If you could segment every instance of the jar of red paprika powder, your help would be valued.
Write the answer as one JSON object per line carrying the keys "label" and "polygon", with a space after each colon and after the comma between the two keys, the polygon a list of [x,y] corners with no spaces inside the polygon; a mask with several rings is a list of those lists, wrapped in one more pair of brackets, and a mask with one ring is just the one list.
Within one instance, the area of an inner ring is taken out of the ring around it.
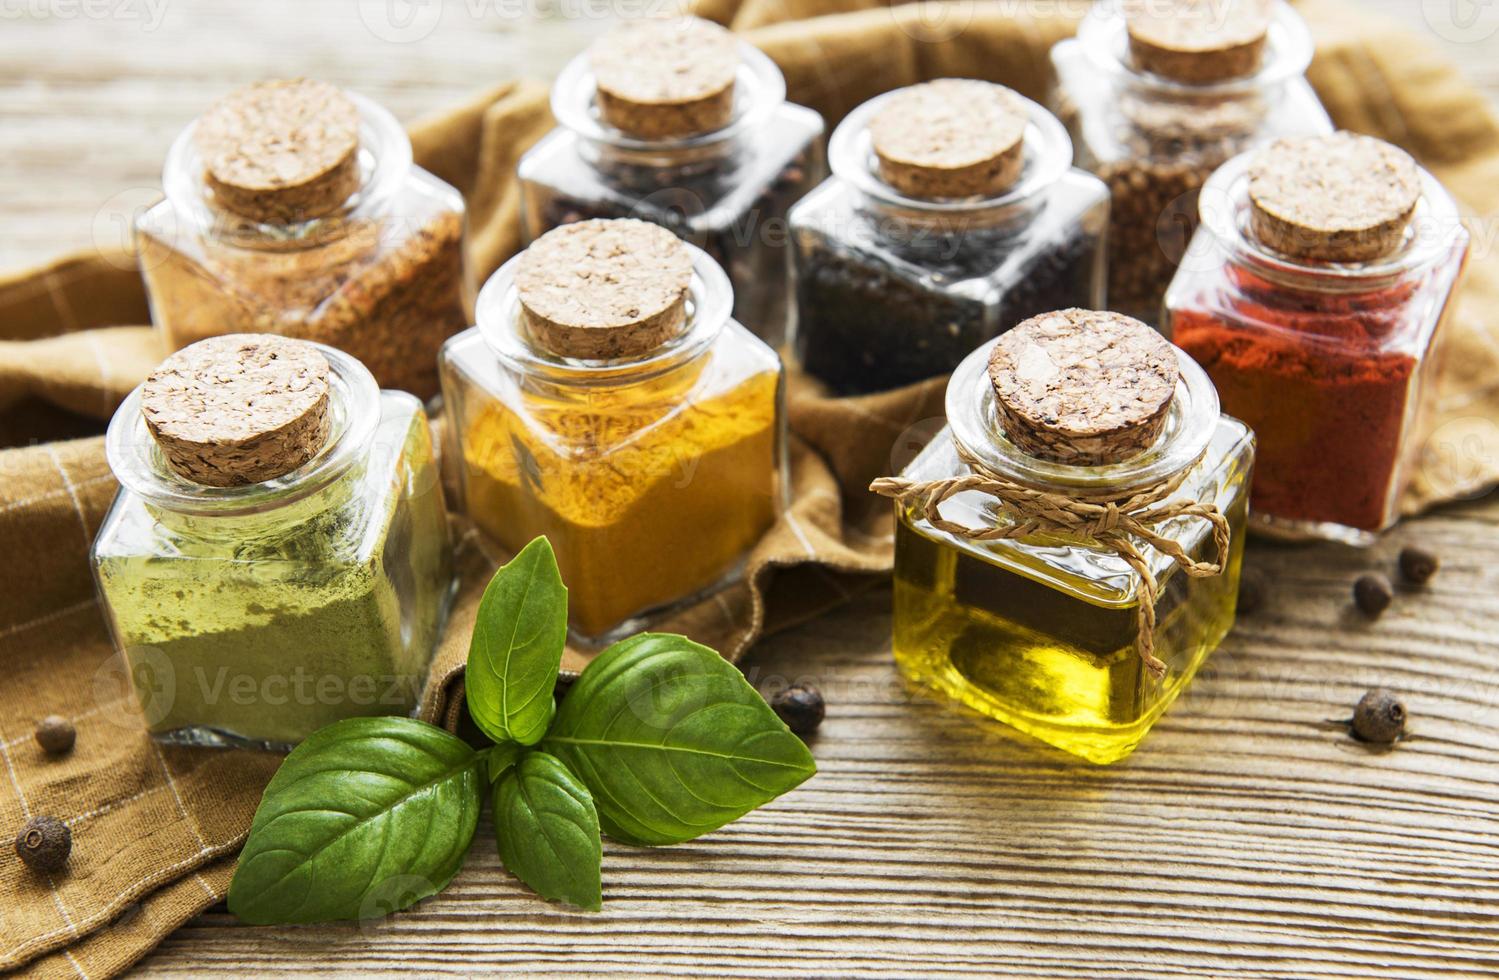
{"label": "jar of red paprika powder", "polygon": [[1404,151],[1371,137],[1338,133],[1326,136],[1281,140],[1236,158],[1218,171],[1204,188],[1200,206],[1202,224],[1167,294],[1165,328],[1175,343],[1205,367],[1219,391],[1224,411],[1249,423],[1259,438],[1259,459],[1250,503],[1256,526],[1283,537],[1329,538],[1363,545],[1398,519],[1398,500],[1419,444],[1416,438],[1432,388],[1434,339],[1449,310],[1470,242],[1451,196]]}

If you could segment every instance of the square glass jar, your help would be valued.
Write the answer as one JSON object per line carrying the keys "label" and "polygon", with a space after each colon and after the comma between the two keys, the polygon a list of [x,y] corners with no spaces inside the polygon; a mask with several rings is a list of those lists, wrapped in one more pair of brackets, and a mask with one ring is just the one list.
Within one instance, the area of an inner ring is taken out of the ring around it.
{"label": "square glass jar", "polygon": [[285,750],[331,722],[355,716],[408,715],[415,711],[454,588],[446,510],[423,406],[411,394],[379,390],[372,376],[353,357],[322,347],[331,368],[332,435],[319,455],[285,476],[258,484],[221,488],[197,484],[171,471],[144,423],[139,388],[121,404],[108,430],[107,457],[121,488],[95,541],[91,557],[97,586],[148,729],[164,740],[202,745],[246,745]]}
{"label": "square glass jar", "polygon": [[1104,299],[1104,241],[1109,211],[1109,191],[1096,177],[1071,167],[1072,151],[1067,134],[1057,119],[1033,101],[1012,96],[1027,109],[1023,169],[1018,182],[998,198],[918,199],[903,194],[879,177],[869,126],[898,91],[864,102],[839,125],[829,146],[833,175],[793,208],[791,215],[795,309],[792,347],[802,368],[840,396],[879,392],[951,373],[974,348],[1038,313],[1071,307],[1102,308]]}
{"label": "square glass jar", "polygon": [[727,273],[735,295],[733,317],[775,349],[785,338],[787,310],[787,215],[792,205],[821,180],[826,168],[822,146],[823,120],[817,112],[785,101],[785,81],[776,65],[754,46],[739,41],[741,61],[736,78],[733,115],[728,125],[707,133],[677,139],[649,140],[633,138],[602,121],[595,103],[596,82],[586,53],[571,60],[553,86],[551,103],[560,125],[522,156],[517,169],[521,184],[523,229],[527,243],[561,224],[596,218],[635,218],[662,225],[711,255]]}
{"label": "square glass jar", "polygon": [[[1136,647],[1141,577],[1114,551],[1084,536],[1042,535],[984,542],[964,539],[933,526],[918,507],[898,504],[894,580],[894,655],[903,675],[918,685],[1093,763],[1113,763],[1132,752],[1227,634],[1234,620],[1255,439],[1245,424],[1219,414],[1216,394],[1203,371],[1178,351],[1181,373],[1164,431],[1153,447],[1125,463],[1093,467],[1048,462],[1022,453],[1001,431],[986,373],[993,342],[973,353],[953,376],[946,395],[949,424],[901,474],[906,479],[922,482],[968,477],[975,471],[958,456],[958,446],[1006,479],[1055,492],[1146,487],[1188,469],[1174,500],[1213,503],[1229,522],[1232,544],[1220,575],[1191,578],[1161,551],[1140,543],[1157,583],[1155,653],[1168,667],[1162,679],[1151,673]],[[1010,522],[992,497],[968,490],[942,503],[943,518],[977,528]],[[1215,560],[1213,531],[1204,520],[1178,519],[1163,528],[1194,560]]]}
{"label": "square glass jar", "polygon": [[267,223],[235,215],[215,201],[194,136],[198,121],[186,128],[170,149],[163,172],[164,199],[137,218],[136,240],[153,320],[172,351],[209,337],[235,333],[273,333],[327,344],[356,356],[384,386],[431,398],[438,392],[436,362],[442,343],[468,325],[471,294],[464,258],[465,204],[457,190],[412,163],[410,139],[389,111],[360,95],[343,93],[359,109],[359,189],[332,213],[288,223]]}
{"label": "square glass jar", "polygon": [[706,253],[690,246],[693,263],[686,327],[646,356],[596,361],[559,357],[541,348],[523,324],[515,279],[519,255],[502,267],[480,291],[477,326],[450,341],[442,357],[450,466],[455,467],[463,511],[489,536],[513,553],[541,534],[549,538],[570,593],[571,638],[581,646],[598,647],[635,632],[738,579],[746,557],[781,511],[785,480],[784,372],[777,354],[731,318],[732,294],[726,275]]}
{"label": "square glass jar", "polygon": [[1202,222],[1166,296],[1163,330],[1208,370],[1226,410],[1250,425],[1258,436],[1259,460],[1252,498],[1252,527],[1271,536],[1295,540],[1324,539],[1365,546],[1400,519],[1399,498],[1424,447],[1421,438],[1435,393],[1439,330],[1451,311],[1471,242],[1455,202],[1428,171],[1420,170],[1421,198],[1400,249],[1385,258],[1365,263],[1302,262],[1268,248],[1254,234],[1250,217],[1249,173],[1254,153],[1245,153],[1220,169],[1202,191]]}
{"label": "square glass jar", "polygon": [[1051,58],[1057,79],[1054,107],[1071,134],[1079,166],[1101,177],[1112,192],[1108,270],[1109,307],[1152,324],[1159,323],[1163,296],[1197,223],[1197,194],[1217,167],[1252,146],[1278,137],[1330,133],[1332,123],[1304,76],[1314,47],[1304,20],[1283,0],[1272,0],[1273,12],[1260,69],[1251,76],[1207,84],[1187,84],[1144,71],[1133,64],[1122,0],[1098,0],[1082,20],[1077,36],[1054,45]]}

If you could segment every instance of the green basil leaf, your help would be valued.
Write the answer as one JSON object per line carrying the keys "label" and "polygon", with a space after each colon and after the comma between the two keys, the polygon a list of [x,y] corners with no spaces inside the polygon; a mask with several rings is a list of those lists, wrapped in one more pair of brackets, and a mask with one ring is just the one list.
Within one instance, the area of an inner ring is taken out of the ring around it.
{"label": "green basil leaf", "polygon": [[350,718],[316,732],[290,753],[268,785],[256,813],[227,897],[231,912],[250,924],[288,924],[377,917],[441,891],[461,867],[475,832],[482,803],[480,755],[460,739],[439,728],[406,717]]}
{"label": "green basil leaf", "polygon": [[555,711],[553,693],[566,640],[567,620],[567,590],[563,585],[552,548],[545,537],[538,537],[495,574],[480,601],[464,678],[469,711],[478,727],[494,741],[533,745],[543,737]]}
{"label": "green basil leaf", "polygon": [[499,782],[519,761],[527,748],[516,743],[501,743],[488,750],[486,767],[488,779],[491,784]]}
{"label": "green basil leaf", "polygon": [[732,821],[802,783],[817,771],[811,754],[739,672],[715,652],[679,636],[643,634],[613,645],[592,662],[565,697],[542,748],[562,760],[592,792],[605,834],[633,844],[662,845],[688,841]]}
{"label": "green basil leaf", "polygon": [[495,788],[493,812],[500,857],[505,867],[545,899],[562,900],[593,911],[601,908],[601,845],[599,821],[591,794],[560,761],[540,751],[528,752]]}

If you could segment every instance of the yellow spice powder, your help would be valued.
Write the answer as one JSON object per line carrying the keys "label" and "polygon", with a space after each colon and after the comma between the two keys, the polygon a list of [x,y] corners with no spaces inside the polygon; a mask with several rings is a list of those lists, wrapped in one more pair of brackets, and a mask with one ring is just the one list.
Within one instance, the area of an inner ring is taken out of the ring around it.
{"label": "yellow spice powder", "polygon": [[780,378],[777,372],[762,372],[723,393],[696,402],[627,388],[591,393],[586,404],[527,397],[525,420],[505,404],[489,403],[467,426],[464,447],[468,509],[480,527],[514,551],[539,534],[549,537],[569,591],[572,625],[586,636],[601,636],[631,617],[704,590],[730,571],[773,522],[778,459],[777,412]]}

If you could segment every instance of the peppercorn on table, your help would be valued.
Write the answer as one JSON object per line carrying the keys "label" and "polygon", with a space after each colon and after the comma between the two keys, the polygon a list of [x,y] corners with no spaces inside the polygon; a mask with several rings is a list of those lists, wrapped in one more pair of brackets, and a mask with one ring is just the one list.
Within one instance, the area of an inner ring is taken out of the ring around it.
{"label": "peppercorn on table", "polygon": [[[818,684],[827,697],[828,718],[811,744],[821,773],[796,792],[693,845],[644,851],[605,842],[606,911],[596,915],[545,904],[500,870],[491,828],[481,825],[469,864],[444,894],[375,924],[247,929],[218,909],[189,922],[141,964],[142,976],[498,974],[545,973],[753,976],[800,974],[925,975],[1187,975],[1455,976],[1499,973],[1499,566],[1499,497],[1451,507],[1401,527],[1368,553],[1333,545],[1286,549],[1253,541],[1245,561],[1270,582],[1263,608],[1241,621],[1137,754],[1114,768],[1096,768],[909,694],[890,656],[890,592],[877,587],[829,616],[761,643],[743,665],[763,693],[800,680]],[[226,14],[201,1],[175,0],[155,23],[143,19],[158,3],[116,4],[114,19],[96,20],[70,4],[41,5],[53,15],[8,22],[0,38],[3,131],[16,137],[0,180],[0,210],[8,216],[0,267],[11,268],[115,233],[108,219],[135,188],[150,188],[169,137],[204,97],[269,71],[316,74],[386,102],[404,119],[457,100],[497,72],[550,76],[602,22],[514,21],[484,5],[450,3],[420,45],[402,24],[360,21],[385,5],[272,0]],[[1393,574],[1397,551],[1411,542],[1439,553],[1442,568],[1423,591],[1397,590],[1392,607],[1374,624],[1353,610],[1350,583],[1367,570]],[[1363,692],[1381,684],[1404,694],[1412,736],[1389,751],[1350,740],[1345,723]],[[1499,96],[1495,39],[1452,28],[1450,50]],[[1410,0],[1369,0],[1432,35]]]}

